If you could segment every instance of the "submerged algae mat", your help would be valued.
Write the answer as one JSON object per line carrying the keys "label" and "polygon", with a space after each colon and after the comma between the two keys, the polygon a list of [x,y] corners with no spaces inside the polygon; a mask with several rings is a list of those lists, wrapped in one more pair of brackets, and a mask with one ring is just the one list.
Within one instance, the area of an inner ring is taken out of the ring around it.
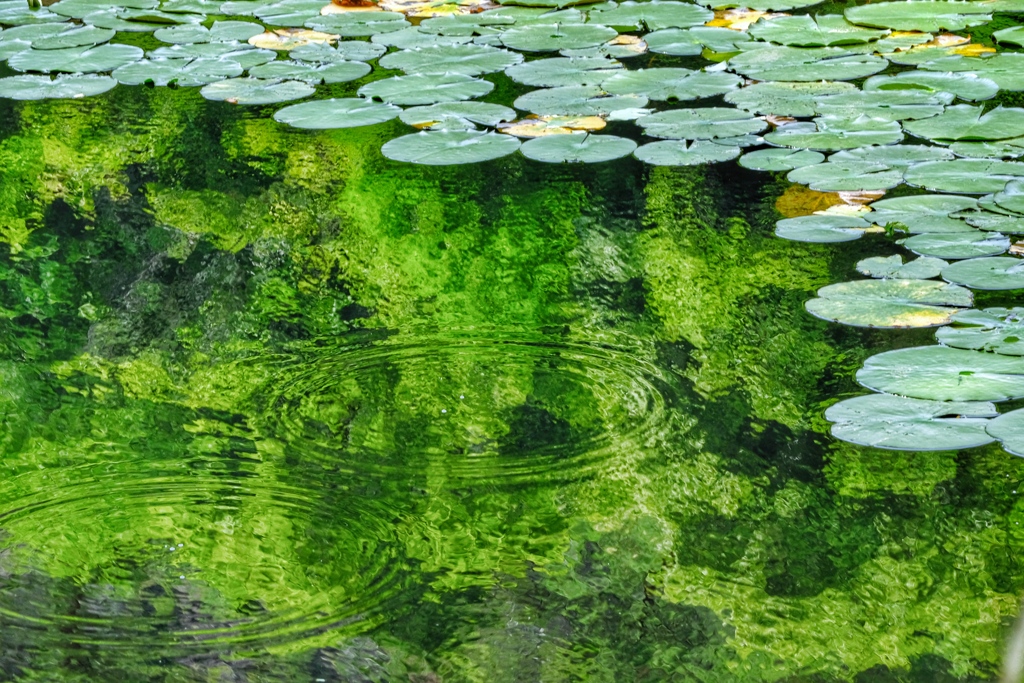
{"label": "submerged algae mat", "polygon": [[790,184],[736,165],[654,169],[630,159],[579,167],[552,166],[518,157],[474,166],[426,167],[393,163],[379,153],[401,124],[331,132],[303,132],[190,91],[120,88],[87,100],[5,104],[0,116],[0,459],[0,679],[24,681],[992,681],[1022,586],[1022,461],[991,445],[960,452],[906,453],[857,446],[832,439],[823,410],[841,396],[860,394],[853,375],[870,354],[927,341],[920,332],[858,329],[817,320],[803,308],[818,289],[848,276],[889,237],[874,234],[843,248],[776,239],[776,202]]}

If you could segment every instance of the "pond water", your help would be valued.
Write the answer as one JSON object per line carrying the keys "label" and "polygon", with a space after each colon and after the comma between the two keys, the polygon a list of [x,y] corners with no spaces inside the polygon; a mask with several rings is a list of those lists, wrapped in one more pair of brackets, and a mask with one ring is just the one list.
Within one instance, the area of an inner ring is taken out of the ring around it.
{"label": "pond water", "polygon": [[[854,378],[868,357],[896,348],[934,345],[934,331],[843,326],[808,315],[804,305],[823,286],[862,278],[855,265],[866,257],[906,253],[884,232],[839,245],[788,241],[773,234],[780,217],[807,215],[814,200],[779,173],[762,173],[725,163],[675,167],[645,165],[632,156],[597,164],[548,164],[515,155],[477,164],[426,167],[385,159],[380,147],[409,131],[399,120],[346,130],[306,131],[277,124],[268,109],[206,101],[196,89],[120,87],[88,99],[0,103],[0,679],[22,681],[784,681],[994,681],[1023,588],[1024,462],[997,445],[935,452],[880,450],[833,438],[825,408],[866,391]],[[976,292],[977,308],[1014,305],[1013,292]]]}

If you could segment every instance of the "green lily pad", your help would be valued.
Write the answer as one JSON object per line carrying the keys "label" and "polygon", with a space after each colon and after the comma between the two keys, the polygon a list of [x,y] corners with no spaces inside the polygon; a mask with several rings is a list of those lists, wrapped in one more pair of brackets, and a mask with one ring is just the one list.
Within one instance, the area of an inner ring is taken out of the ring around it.
{"label": "green lily pad", "polygon": [[958,105],[946,107],[943,113],[924,120],[909,121],[904,124],[904,129],[913,135],[938,142],[997,140],[1018,137],[1024,135],[1024,109],[998,107],[987,112],[982,106]]}
{"label": "green lily pad", "polygon": [[856,86],[841,82],[766,82],[751,85],[726,93],[725,100],[745,110],[764,115],[803,117],[814,116],[817,112],[817,101],[825,96],[844,93],[857,92]]}
{"label": "green lily pad", "polygon": [[406,124],[418,127],[425,127],[432,126],[450,119],[457,119],[492,127],[504,122],[511,121],[516,118],[516,113],[513,109],[497,104],[478,102],[452,102],[411,108],[404,111],[400,114],[400,119]]}
{"label": "green lily pad", "polygon": [[822,151],[835,151],[873,145],[888,145],[898,143],[904,137],[899,123],[862,116],[858,117],[819,117],[814,120],[816,128],[812,131],[799,124],[791,126],[782,126],[775,131],[765,135],[765,140],[774,145]]}
{"label": "green lily pad", "polygon": [[65,17],[50,11],[46,8],[30,9],[27,3],[20,0],[0,2],[0,24],[11,26],[22,26],[49,23],[57,23],[65,21]]}
{"label": "green lily pad", "polygon": [[812,190],[827,192],[853,192],[890,189],[900,184],[904,178],[902,170],[892,168],[888,165],[866,161],[834,161],[830,159],[827,163],[804,167],[793,170],[786,176],[789,181],[806,185]]}
{"label": "green lily pad", "polygon": [[388,47],[374,43],[365,41],[340,41],[333,46],[323,43],[309,43],[292,49],[288,54],[291,59],[325,64],[346,61],[358,61],[367,62],[378,58],[386,53]]}
{"label": "green lily pad", "polygon": [[278,60],[249,69],[249,75],[256,78],[271,79],[286,79],[302,81],[313,84],[323,83],[330,84],[347,82],[359,79],[371,72],[371,67],[363,62],[339,62],[323,65],[313,65],[301,62],[286,60]]}
{"label": "green lily pad", "polygon": [[152,33],[161,28],[171,25],[185,23],[200,23],[204,17],[197,15],[175,14],[160,12],[156,10],[132,10],[112,9],[90,13],[83,18],[84,22],[95,27],[110,29],[121,32]]}
{"label": "green lily pad", "polygon": [[591,10],[588,14],[588,23],[612,27],[619,31],[638,31],[645,28],[651,31],[672,28],[685,28],[702,25],[714,17],[713,12],[693,4],[668,0],[651,0],[642,2],[627,1],[617,4],[607,3],[596,9]]}
{"label": "green lily pad", "polygon": [[487,12],[479,14],[448,15],[429,18],[422,21],[419,25],[420,30],[445,36],[476,36],[497,34],[516,23],[514,17],[496,15]]}
{"label": "green lily pad", "polygon": [[740,136],[762,131],[768,125],[761,119],[752,117],[747,113],[730,108],[711,107],[699,109],[681,109],[671,110],[638,119],[637,123],[648,136],[659,138],[697,140]]}
{"label": "green lily pad", "polygon": [[873,146],[861,147],[837,152],[829,157],[831,162],[850,161],[865,161],[884,164],[894,168],[905,168],[915,164],[930,161],[949,160],[955,158],[954,154],[946,148],[920,145],[902,145]]}
{"label": "green lily pad", "polygon": [[911,0],[896,2],[883,2],[847,8],[844,13],[847,19],[856,24],[906,31],[938,32],[943,30],[950,31],[957,31],[970,27],[984,24],[991,20],[991,16],[982,3],[953,0]]}
{"label": "green lily pad", "polygon": [[172,82],[182,87],[203,85],[239,76],[243,73],[243,69],[237,62],[221,59],[159,59],[157,60],[143,60],[123,66],[113,71],[111,75],[120,83],[127,85],[138,85],[149,83],[159,86],[165,86]]}
{"label": "green lily pad", "polygon": [[750,49],[731,58],[728,62],[729,68],[751,79],[771,81],[847,81],[868,77],[888,67],[886,60],[871,54],[853,54],[841,48],[805,48],[772,46]]}
{"label": "green lily pad", "polygon": [[127,45],[106,44],[93,47],[82,47],[47,50],[30,49],[11,56],[7,63],[11,68],[20,71],[80,73],[90,73],[111,71],[124,65],[140,60],[144,53],[140,48]]}
{"label": "green lily pad", "polygon": [[465,45],[428,47],[401,51],[386,55],[379,60],[379,65],[384,68],[401,70],[409,74],[459,74],[469,76],[475,76],[502,71],[523,61],[522,55],[502,49],[486,46],[469,44]]}
{"label": "green lily pad", "polygon": [[566,57],[585,58],[600,57],[612,59],[628,59],[647,53],[646,44],[642,42],[634,43],[619,43],[613,40],[595,47],[575,49],[559,49],[559,55]]}
{"label": "green lily pad", "polygon": [[922,346],[889,351],[869,357],[857,374],[857,381],[871,390],[915,398],[943,401],[1000,401],[1024,397],[1024,359],[940,346]]}
{"label": "green lily pad", "polygon": [[312,95],[315,91],[315,87],[303,82],[270,80],[246,77],[229,79],[207,85],[202,88],[201,95],[208,100],[225,101],[233,104],[254,105],[266,105],[301,99]]}
{"label": "green lily pad", "polygon": [[749,32],[754,38],[782,45],[805,47],[823,47],[872,42],[888,34],[887,30],[865,28],[850,23],[841,15],[820,15],[813,17],[806,15],[784,16],[768,19],[762,18],[749,28]]}
{"label": "green lily pad", "polygon": [[371,42],[388,47],[404,50],[445,45],[459,45],[472,43],[473,38],[468,36],[445,36],[424,32],[415,27],[409,27],[396,31],[379,33],[371,37]]}
{"label": "green lily pad", "polygon": [[688,166],[722,162],[734,159],[740,154],[740,147],[701,140],[690,142],[679,140],[664,140],[643,145],[635,149],[634,156],[645,163],[658,166]]}
{"label": "green lily pad", "polygon": [[1007,183],[1003,189],[993,194],[992,199],[998,207],[1004,210],[1018,214],[1024,213],[1024,181],[1020,180],[1012,180]]}
{"label": "green lily pad", "polygon": [[972,194],[985,194],[1000,191],[1007,182],[1017,177],[1024,177],[1024,163],[990,160],[957,159],[950,161],[927,162],[910,166],[905,172],[904,179],[909,184],[937,192]]}
{"label": "green lily pad", "polygon": [[998,256],[985,258],[972,258],[954,263],[943,270],[942,275],[945,280],[980,290],[1003,290],[1024,289],[1024,261],[1015,258]]}
{"label": "green lily pad", "polygon": [[819,4],[823,0],[701,0],[700,4],[716,9],[744,8],[756,11],[769,12],[778,12],[807,7]]}
{"label": "green lily pad", "polygon": [[274,114],[274,120],[300,129],[332,129],[364,126],[382,123],[393,119],[401,113],[401,109],[392,105],[372,102],[362,98],[342,98],[311,101],[282,108]]}
{"label": "green lily pad", "polygon": [[505,74],[518,83],[536,87],[588,86],[600,85],[623,67],[619,62],[601,57],[579,58],[556,57],[536,60],[515,65],[505,69]]}
{"label": "green lily pad", "polygon": [[617,31],[606,26],[587,24],[536,24],[508,29],[501,34],[501,40],[505,46],[525,52],[552,52],[564,49],[578,49],[598,46],[616,37]]}
{"label": "green lily pad", "polygon": [[624,71],[616,74],[607,79],[603,85],[604,90],[615,95],[641,95],[654,100],[673,102],[705,98],[723,94],[738,87],[742,80],[734,75],[723,72],[711,72],[693,71],[681,68],[655,68]]}
{"label": "green lily pad", "polygon": [[[61,0],[48,8],[52,12],[68,18],[81,19],[90,14],[99,11],[134,9],[153,10],[159,6],[159,0]],[[0,3],[0,9],[14,6],[14,1]],[[19,3],[23,8],[26,3]]]}
{"label": "green lily pad", "polygon": [[992,37],[1000,43],[1020,47],[1024,47],[1024,27],[1020,26],[1016,26],[996,31],[992,33]]}
{"label": "green lily pad", "polygon": [[1024,455],[1024,409],[1008,412],[988,422],[986,429],[988,434],[1001,442],[1003,449],[1012,454],[1018,456]]}
{"label": "green lily pad", "polygon": [[261,34],[265,30],[262,25],[253,22],[237,21],[216,21],[209,29],[199,24],[188,24],[159,29],[153,34],[156,39],[167,43],[180,44],[239,41],[246,41],[253,36]]}
{"label": "green lily pad", "polygon": [[[402,14],[391,12],[345,12],[341,13],[310,18],[301,25],[314,30],[321,31],[345,37],[375,37],[408,29],[411,25]],[[438,37],[423,33],[423,40],[435,45],[439,42],[450,42],[450,39],[439,41]],[[413,32],[419,34],[414,28]]]}
{"label": "green lily pad", "polygon": [[971,158],[1006,159],[1016,159],[1024,156],[1024,137],[1005,140],[981,142],[956,142],[949,145],[949,150],[957,156]]}
{"label": "green lily pad", "polygon": [[769,148],[746,153],[738,159],[739,165],[745,168],[762,171],[787,171],[822,163],[825,159],[824,155],[818,152],[807,150],[793,150],[785,148]]}
{"label": "green lily pad", "polygon": [[695,56],[701,54],[705,47],[715,53],[727,53],[740,51],[739,45],[751,41],[746,33],[720,27],[697,26],[689,29],[664,29],[645,34],[644,39],[650,52],[678,56]]}
{"label": "green lily pad", "polygon": [[825,418],[833,423],[831,433],[836,438],[859,445],[890,450],[931,451],[960,450],[984,445],[995,440],[985,429],[992,423],[987,419],[997,415],[995,407],[991,402],[952,402],[925,400],[882,394],[871,394],[841,401],[825,411]]}
{"label": "green lily pad", "polygon": [[926,280],[939,276],[943,268],[949,265],[945,260],[929,257],[919,257],[904,264],[901,256],[897,255],[886,257],[870,257],[859,261],[856,265],[857,270],[863,274],[875,278],[890,278],[918,280]]}
{"label": "green lily pad", "polygon": [[781,220],[776,223],[775,233],[778,237],[795,241],[817,243],[834,243],[851,241],[861,238],[872,226],[869,222],[857,217],[836,215],[809,215]]}
{"label": "green lily pad", "polygon": [[899,121],[930,118],[942,114],[945,105],[952,101],[954,95],[947,93],[928,93],[919,90],[855,92],[822,97],[815,103],[818,114],[828,116],[854,117],[866,112],[871,118],[892,121]]}
{"label": "green lily pad", "polygon": [[270,4],[266,4],[254,10],[252,14],[269,26],[292,27],[302,27],[306,21],[318,17],[323,6],[316,0],[280,0]]}
{"label": "green lily pad", "polygon": [[880,226],[890,223],[902,223],[912,233],[948,233],[975,232],[963,219],[951,217],[952,213],[974,209],[977,205],[977,201],[969,197],[953,195],[917,195],[880,200],[872,203],[870,219]]}
{"label": "green lily pad", "polygon": [[[65,27],[65,29],[53,35],[38,38],[31,41],[31,47],[42,50],[84,47],[91,47],[107,42],[116,35],[115,31],[108,29],[103,29],[90,26],[79,26],[71,24]],[[57,27],[52,24],[46,24],[45,27]]]}
{"label": "green lily pad", "polygon": [[21,100],[62,99],[76,99],[100,94],[114,88],[117,83],[112,77],[93,75],[75,75],[59,76],[53,79],[49,76],[35,75],[24,75],[0,78],[0,98]]}
{"label": "green lily pad", "polygon": [[948,92],[963,100],[972,101],[990,100],[998,93],[999,87],[993,80],[968,72],[948,73],[914,70],[892,75],[879,75],[868,78],[863,85],[864,92],[883,92],[920,91],[930,93]]}
{"label": "green lily pad", "polygon": [[382,149],[384,156],[392,160],[425,165],[450,165],[476,163],[496,159],[511,154],[519,149],[520,143],[516,137],[494,133],[469,132],[455,131],[431,131],[417,133],[400,137],[387,142]]}
{"label": "green lily pad", "polygon": [[1005,214],[983,211],[966,211],[952,216],[961,218],[970,226],[983,230],[1013,234],[1019,234],[1024,233],[1024,217],[1016,214]]}
{"label": "green lily pad", "polygon": [[952,317],[952,325],[936,331],[936,339],[941,343],[950,347],[990,352],[1012,356],[1024,356],[1024,308],[988,308],[981,310],[969,310],[958,313]]}
{"label": "green lily pad", "polygon": [[606,94],[602,88],[595,86],[568,86],[536,90],[519,97],[514,103],[515,108],[540,115],[563,116],[605,116],[617,110],[643,108],[649,100],[645,97],[638,95],[626,95],[616,96]]}
{"label": "green lily pad", "polygon": [[818,298],[807,301],[805,305],[807,311],[818,318],[851,326],[894,329],[932,327],[948,324],[952,315],[973,302],[973,297],[969,289],[933,280],[909,279],[869,279],[834,284],[818,289]]}
{"label": "green lily pad", "polygon": [[523,143],[520,150],[523,155],[532,160],[550,163],[597,163],[625,157],[632,153],[637,147],[635,142],[627,138],[608,135],[596,135],[585,133],[553,135],[530,139]]}
{"label": "green lily pad", "polygon": [[1010,247],[1010,241],[1003,234],[978,231],[943,233],[925,233],[901,240],[898,243],[920,255],[952,260],[971,259],[987,256],[993,256],[1004,253]]}
{"label": "green lily pad", "polygon": [[982,78],[988,79],[996,83],[1001,90],[1016,91],[1024,91],[1024,54],[1004,52],[983,58],[963,56],[959,55],[941,58],[921,64],[919,68],[928,71],[951,73],[970,73]]}
{"label": "green lily pad", "polygon": [[397,105],[424,105],[465,100],[483,96],[489,93],[495,87],[490,82],[459,74],[418,74],[406,76],[394,77],[369,83],[361,87],[358,92],[360,96]]}

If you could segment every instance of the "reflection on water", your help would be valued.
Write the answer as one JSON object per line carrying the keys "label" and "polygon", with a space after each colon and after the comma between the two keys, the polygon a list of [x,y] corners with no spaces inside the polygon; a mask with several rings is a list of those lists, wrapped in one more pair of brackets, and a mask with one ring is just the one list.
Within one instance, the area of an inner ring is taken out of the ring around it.
{"label": "reflection on water", "polygon": [[518,159],[465,168],[413,168],[387,162],[378,153],[388,127],[336,133],[289,132],[252,113],[178,93],[121,88],[83,103],[4,104],[0,149],[0,678],[16,680],[243,681],[992,681],[1022,585],[1022,463],[994,447],[956,453],[889,453],[835,442],[827,434],[824,407],[859,390],[852,376],[868,354],[928,342],[908,334],[839,328],[807,316],[802,304],[820,286],[849,277],[858,258],[878,254],[885,240],[845,247],[798,245],[771,236],[784,181],[734,167],[647,170],[631,160],[578,168],[545,166]]}

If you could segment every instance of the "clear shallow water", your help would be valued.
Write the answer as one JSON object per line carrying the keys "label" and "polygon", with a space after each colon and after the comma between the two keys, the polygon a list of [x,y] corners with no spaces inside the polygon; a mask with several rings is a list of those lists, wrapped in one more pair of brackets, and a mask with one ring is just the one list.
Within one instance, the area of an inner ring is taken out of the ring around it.
{"label": "clear shallow water", "polygon": [[517,159],[469,167],[429,168],[393,165],[378,154],[390,126],[332,134],[290,132],[255,113],[204,102],[193,92],[121,88],[90,101],[4,106],[0,139],[3,257],[0,263],[0,414],[0,673],[13,680],[462,681],[913,681],[992,680],[1021,586],[1021,462],[996,446],[957,453],[886,453],[836,442],[828,436],[822,409],[839,398],[862,393],[851,378],[866,356],[890,348],[931,342],[931,332],[873,332],[828,325],[805,314],[802,304],[819,286],[850,278],[858,257],[896,252],[881,238],[837,247],[794,244],[771,236],[784,181],[733,166],[652,170],[630,160],[567,170]]}

